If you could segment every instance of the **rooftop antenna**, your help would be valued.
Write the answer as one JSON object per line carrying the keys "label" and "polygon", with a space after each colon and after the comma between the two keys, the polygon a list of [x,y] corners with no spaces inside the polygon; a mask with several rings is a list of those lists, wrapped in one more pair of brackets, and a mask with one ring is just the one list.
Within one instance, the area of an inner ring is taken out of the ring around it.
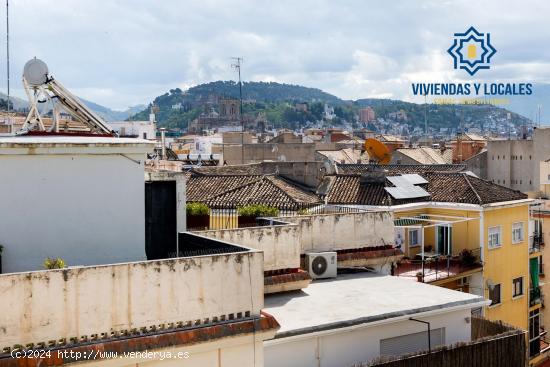
{"label": "rooftop antenna", "polygon": [[7,67],[7,107],[8,117],[9,119],[10,105],[10,74],[9,53],[9,0],[6,0],[6,37]]}
{"label": "rooftop antenna", "polygon": [[427,91],[424,95],[425,99],[425,106],[424,121],[425,127],[426,143],[428,140],[428,133],[427,116]]}
{"label": "rooftop antenna", "polygon": [[234,63],[230,66],[238,71],[238,78],[240,106],[240,112],[239,116],[241,125],[241,164],[244,164],[244,128],[243,115],[242,117],[243,111],[242,91],[241,74],[241,64],[243,61],[243,57],[232,57]]}

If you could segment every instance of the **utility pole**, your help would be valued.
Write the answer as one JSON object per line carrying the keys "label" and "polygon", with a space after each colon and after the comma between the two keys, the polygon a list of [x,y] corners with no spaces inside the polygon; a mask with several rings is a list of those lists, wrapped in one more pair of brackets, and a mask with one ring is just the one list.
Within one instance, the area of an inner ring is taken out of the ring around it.
{"label": "utility pole", "polygon": [[6,0],[6,41],[7,63],[7,106],[8,118],[9,120],[10,104],[10,74],[9,53],[9,0]]}
{"label": "utility pole", "polygon": [[425,128],[426,142],[428,142],[429,136],[428,138],[428,133],[427,116],[427,94],[428,93],[424,94],[425,100],[425,113],[424,120]]}
{"label": "utility pole", "polygon": [[233,57],[232,59],[236,62],[232,64],[232,67],[236,69],[238,73],[239,96],[240,100],[240,115],[239,115],[241,126],[241,164],[244,164],[244,132],[243,109],[242,91],[241,72],[241,64],[244,58],[240,57]]}

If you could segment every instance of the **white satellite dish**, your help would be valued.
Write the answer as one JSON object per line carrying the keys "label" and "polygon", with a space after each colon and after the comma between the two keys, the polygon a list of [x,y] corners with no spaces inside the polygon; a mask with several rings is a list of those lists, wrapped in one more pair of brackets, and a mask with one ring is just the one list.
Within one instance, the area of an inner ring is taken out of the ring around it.
{"label": "white satellite dish", "polygon": [[46,63],[39,59],[35,58],[28,61],[24,66],[23,75],[28,84],[36,86],[44,84],[48,81],[48,74],[49,72]]}

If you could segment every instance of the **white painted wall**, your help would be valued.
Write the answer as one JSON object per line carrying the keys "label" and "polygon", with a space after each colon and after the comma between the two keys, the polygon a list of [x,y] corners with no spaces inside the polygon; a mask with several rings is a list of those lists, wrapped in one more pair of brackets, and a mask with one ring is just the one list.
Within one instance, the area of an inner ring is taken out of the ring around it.
{"label": "white painted wall", "polygon": [[20,344],[37,343],[60,339],[127,330],[155,325],[210,319],[224,315],[229,319],[229,314],[250,311],[252,315],[259,315],[263,304],[263,253],[254,250],[250,252],[131,263],[0,275],[0,349]]}
{"label": "white painted wall", "polygon": [[282,269],[300,268],[300,228],[295,225],[278,225],[276,226],[250,227],[244,228],[200,231],[200,234],[205,236],[240,245],[260,250],[264,252],[264,271]]}
{"label": "white painted wall", "polygon": [[371,212],[314,215],[310,215],[291,217],[284,217],[280,219],[289,221],[299,225],[301,234],[300,239],[302,253],[324,251],[329,251],[388,245],[394,244],[394,234],[393,213],[389,211],[373,211]]}
{"label": "white painted wall", "polygon": [[200,234],[209,237],[264,251],[265,257],[264,270],[270,270],[300,268],[300,254],[319,251],[329,251],[388,245],[394,244],[394,234],[393,213],[389,211],[374,211],[371,212],[298,216],[292,217],[281,217],[277,220],[291,223],[286,225],[267,226],[201,231]]}
{"label": "white painted wall", "polygon": [[[185,359],[163,359],[123,358],[111,360],[107,360],[84,362],[79,364],[88,367],[188,367],[259,367],[264,365],[263,339],[267,338],[261,333],[257,333],[255,337],[251,335],[232,337],[183,347],[162,349],[160,352],[169,352],[176,356],[179,352],[184,353],[188,353],[189,357]],[[157,351],[152,349],[149,351]]]}
{"label": "white painted wall", "polygon": [[62,257],[69,266],[101,264],[134,261],[145,259],[144,240],[144,160],[146,152],[152,144],[136,144],[132,147],[105,145],[66,147],[61,142],[43,147],[39,145],[28,145],[0,147],[0,169],[2,173],[0,185],[0,243],[4,246],[3,259],[3,272],[12,272],[42,269],[42,263],[46,257]]}
{"label": "white painted wall", "polygon": [[[427,327],[423,324],[407,320],[398,322],[360,327],[351,330],[335,329],[330,332],[314,335],[310,334],[300,337],[269,340],[264,343],[265,367],[348,367],[358,363],[370,361],[380,356],[380,340],[403,335],[425,331]],[[416,317],[422,320],[431,322],[431,329],[445,328],[445,344],[449,345],[458,342],[466,342],[471,340],[471,324],[466,322],[466,318],[470,316],[470,308],[456,311],[448,311],[434,316]]]}
{"label": "white painted wall", "polygon": [[[144,191],[143,166],[122,156],[108,155],[103,156],[91,155],[26,155],[22,156],[1,156],[0,163],[4,177],[0,182],[0,200],[3,204],[0,208],[0,241],[4,246],[3,263],[5,272],[41,269],[42,261],[48,256],[64,258],[69,265],[88,265],[140,260],[145,259],[144,246]],[[138,160],[144,157],[132,156]]]}
{"label": "white painted wall", "polygon": [[156,139],[156,124],[152,122],[148,121],[116,121],[107,123],[115,131],[120,135],[137,135],[141,139],[145,139],[152,140]]}

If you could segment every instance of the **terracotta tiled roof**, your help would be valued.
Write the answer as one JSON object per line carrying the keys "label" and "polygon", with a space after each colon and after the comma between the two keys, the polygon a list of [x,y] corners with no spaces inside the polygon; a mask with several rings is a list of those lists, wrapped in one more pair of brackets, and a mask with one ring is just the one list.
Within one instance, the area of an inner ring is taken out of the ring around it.
{"label": "terracotta tiled roof", "polygon": [[417,147],[415,148],[403,148],[397,149],[397,153],[398,152],[421,164],[431,165],[432,164],[452,164],[452,150],[448,149],[442,150],[429,147]]}
{"label": "terracotta tiled roof", "polygon": [[302,188],[281,177],[273,175],[257,175],[253,176],[239,175],[230,176],[226,175],[212,176],[191,175],[187,183],[187,201],[195,201],[204,202],[212,208],[234,208],[250,204],[262,204],[275,207],[284,210],[296,210],[304,206],[322,203],[317,195]]}
{"label": "terracotta tiled roof", "polygon": [[525,199],[529,196],[520,192],[470,175],[465,173],[427,173],[424,177],[429,181],[427,190],[431,193],[432,201],[465,203],[480,204],[480,205],[492,203],[517,200]]}
{"label": "terracotta tiled roof", "polygon": [[395,205],[413,202],[431,201],[438,202],[466,203],[482,205],[492,203],[524,199],[528,196],[522,193],[467,174],[463,172],[429,172],[421,174],[429,183],[422,186],[431,194],[430,198],[411,199],[406,201],[393,199],[383,188],[391,186],[390,181],[380,182],[370,182],[359,175],[343,175],[325,176],[324,183],[328,187],[327,200],[329,204],[364,205],[373,205],[377,206],[388,205]]}
{"label": "terracotta tiled roof", "polygon": [[122,353],[143,352],[163,350],[170,348],[181,348],[208,342],[213,342],[231,337],[279,330],[280,326],[274,317],[262,311],[260,317],[236,319],[219,323],[213,323],[198,327],[178,327],[177,325],[172,329],[163,330],[147,334],[132,330],[131,336],[123,335],[114,338],[102,337],[94,341],[87,341],[83,343],[74,343],[59,345],[50,353],[42,353],[32,356],[16,358],[7,354],[0,357],[0,367],[27,366],[31,367],[46,366],[60,366],[73,365],[78,362],[86,362],[93,358],[99,366],[101,360],[105,360],[105,364],[109,363],[107,357],[117,354],[121,357]]}
{"label": "terracotta tiled roof", "polygon": [[373,184],[361,183],[360,175],[339,175],[337,176],[325,176],[324,180],[329,182],[330,187],[327,198],[329,204],[338,204],[375,205],[379,206],[384,205],[393,205],[391,196],[388,195],[384,189],[384,183],[371,183]]}
{"label": "terracotta tiled roof", "polygon": [[260,163],[254,163],[252,164],[236,165],[201,167],[195,167],[191,170],[194,173],[202,175],[259,175],[263,174],[263,169]]}
{"label": "terracotta tiled roof", "polygon": [[460,172],[466,169],[466,164],[398,164],[382,165],[384,166],[373,164],[338,164],[338,172],[344,174],[360,174],[377,169],[381,169],[389,174],[405,174],[412,173],[435,172]]}

